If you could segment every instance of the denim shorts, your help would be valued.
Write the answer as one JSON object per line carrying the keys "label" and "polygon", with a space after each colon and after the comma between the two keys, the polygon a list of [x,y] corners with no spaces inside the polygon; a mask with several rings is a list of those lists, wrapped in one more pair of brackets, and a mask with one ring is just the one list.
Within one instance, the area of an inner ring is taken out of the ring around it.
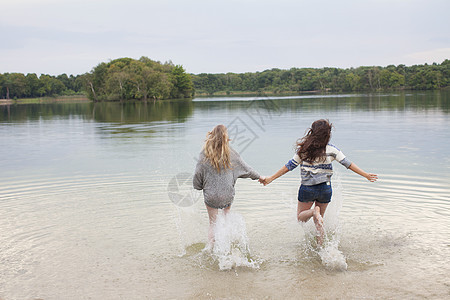
{"label": "denim shorts", "polygon": [[331,201],[332,193],[331,183],[327,182],[309,186],[307,185],[301,185],[299,189],[298,196],[298,201],[303,202],[312,202],[316,201],[322,203],[328,203]]}

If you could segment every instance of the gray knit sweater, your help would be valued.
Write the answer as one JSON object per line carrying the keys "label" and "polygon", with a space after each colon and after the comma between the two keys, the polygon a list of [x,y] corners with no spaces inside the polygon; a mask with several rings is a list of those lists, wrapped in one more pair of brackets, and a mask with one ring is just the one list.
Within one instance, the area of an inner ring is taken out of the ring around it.
{"label": "gray knit sweater", "polygon": [[203,151],[200,153],[199,160],[197,164],[193,180],[193,187],[198,190],[203,190],[205,204],[213,208],[219,208],[221,209],[230,206],[233,201],[235,193],[235,188],[234,188],[237,178],[249,178],[256,180],[260,178],[260,175],[242,160],[238,153],[232,149],[230,149],[230,155],[231,169],[223,169],[219,172],[214,168],[206,158]]}

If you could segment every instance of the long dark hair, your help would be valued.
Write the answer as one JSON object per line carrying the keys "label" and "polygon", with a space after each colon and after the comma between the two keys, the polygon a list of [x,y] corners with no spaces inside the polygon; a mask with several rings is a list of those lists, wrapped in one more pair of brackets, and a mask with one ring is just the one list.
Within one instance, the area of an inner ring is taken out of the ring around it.
{"label": "long dark hair", "polygon": [[297,141],[297,153],[301,160],[308,161],[312,162],[317,160],[318,158],[323,157],[321,160],[325,160],[325,150],[328,143],[330,141],[332,125],[328,120],[322,119],[316,121],[312,123],[311,127],[305,136]]}

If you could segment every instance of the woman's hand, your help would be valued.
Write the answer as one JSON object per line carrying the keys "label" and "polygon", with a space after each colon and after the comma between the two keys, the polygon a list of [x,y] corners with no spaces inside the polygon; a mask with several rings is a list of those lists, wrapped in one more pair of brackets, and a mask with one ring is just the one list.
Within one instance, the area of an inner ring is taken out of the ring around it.
{"label": "woman's hand", "polygon": [[285,166],[284,165],[281,169],[271,176],[265,177],[266,176],[261,176],[261,179],[260,177],[259,182],[265,186],[269,184],[274,180],[287,173],[290,170]]}
{"label": "woman's hand", "polygon": [[265,177],[267,176],[261,176],[259,180],[259,182],[265,186],[272,182],[273,180],[271,176]]}
{"label": "woman's hand", "polygon": [[266,182],[266,176],[260,176],[259,180],[259,184],[260,183],[264,185],[266,185],[265,180]]}
{"label": "woman's hand", "polygon": [[378,178],[378,176],[376,174],[368,173],[367,174],[365,177],[371,182],[375,182]]}
{"label": "woman's hand", "polygon": [[364,177],[370,181],[370,182],[374,182],[378,179],[377,175],[372,173],[368,173],[363,170],[360,168],[354,163],[352,163],[349,167],[349,169],[358,174]]}

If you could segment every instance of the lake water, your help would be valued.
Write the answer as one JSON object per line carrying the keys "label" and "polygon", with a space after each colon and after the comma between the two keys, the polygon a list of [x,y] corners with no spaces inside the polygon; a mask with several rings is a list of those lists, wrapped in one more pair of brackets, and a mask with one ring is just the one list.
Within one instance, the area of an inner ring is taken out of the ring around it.
{"label": "lake water", "polygon": [[[306,95],[294,97],[200,98],[189,101],[168,101],[141,103],[73,103],[0,106],[0,299],[285,299],[361,299],[365,298],[442,299],[450,297],[450,92],[443,91],[366,95]],[[231,214],[220,219],[221,229],[216,233],[217,247],[209,251],[204,249],[207,238],[208,219],[202,196],[191,189],[191,177],[207,131],[219,123],[228,126],[233,146],[249,164],[264,175],[272,175],[294,155],[294,144],[313,121],[320,118],[328,118],[334,125],[331,141],[363,169],[379,175],[379,181],[371,183],[338,164],[334,165],[333,198],[325,217],[327,240],[323,248],[316,247],[312,221],[302,226],[296,222],[296,197],[300,179],[299,169],[294,170],[265,187],[249,179],[238,180]]]}

